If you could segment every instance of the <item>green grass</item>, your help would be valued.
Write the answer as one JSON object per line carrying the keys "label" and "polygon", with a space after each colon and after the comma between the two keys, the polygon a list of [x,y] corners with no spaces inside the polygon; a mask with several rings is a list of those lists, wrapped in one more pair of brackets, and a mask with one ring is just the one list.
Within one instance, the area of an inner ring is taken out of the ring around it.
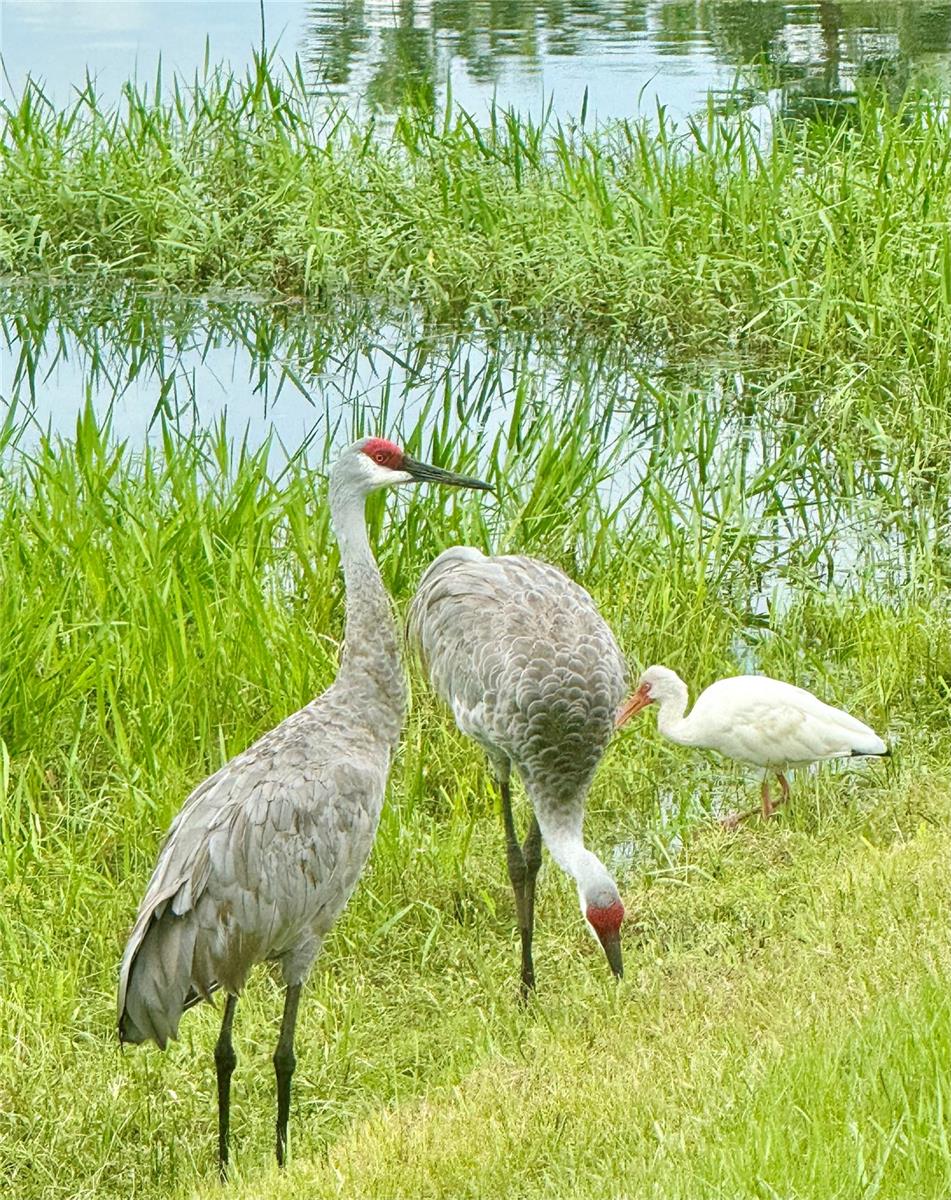
{"label": "green grass", "polygon": [[[943,1104],[947,1085],[948,707],[947,597],[911,526],[903,531],[905,586],[891,592],[867,573],[850,589],[801,585],[758,617],[747,597],[763,580],[754,534],[739,518],[756,493],[706,472],[715,505],[699,494],[690,526],[659,489],[648,504],[610,505],[594,486],[631,453],[624,427],[612,443],[590,410],[572,427],[560,411],[515,410],[493,439],[449,428],[450,401],[401,433],[420,452],[464,469],[477,464],[500,483],[499,501],[421,493],[371,510],[372,532],[388,583],[402,606],[436,549],[455,540],[537,552],[566,564],[595,594],[637,667],[664,658],[699,686],[736,666],[738,637],[754,648],[760,668],[816,687],[889,733],[898,751],[891,764],[800,777],[790,813],[732,838],[710,826],[709,810],[743,802],[751,786],[735,770],[661,743],[648,717],[611,747],[590,798],[588,838],[615,868],[630,914],[624,931],[628,976],[616,990],[581,924],[572,886],[547,867],[538,922],[539,997],[524,1011],[516,1002],[516,942],[496,805],[482,759],[419,684],[371,865],[309,983],[302,1013],[293,1120],[294,1169],[284,1182],[272,1174],[272,1064],[280,991],[261,970],[238,1008],[234,1138],[236,1195],[461,1195],[891,1197],[946,1195],[951,1169]],[[68,440],[31,446],[9,432],[0,487],[0,788],[0,1174],[16,1197],[214,1196],[214,1011],[195,1010],[171,1052],[120,1051],[114,1039],[115,968],[162,831],[195,781],[328,683],[334,674],[342,601],[317,460],[294,456],[280,473],[220,431],[183,439],[169,430],[154,450],[120,444],[87,413]],[[814,519],[813,540],[833,536],[841,514]],[[816,453],[779,468],[785,482],[819,461]]]}
{"label": "green grass", "polygon": [[302,76],[260,59],[244,79],[213,70],[190,86],[176,80],[168,100],[155,88],[128,86],[118,106],[103,106],[91,82],[70,108],[54,109],[35,85],[5,107],[0,150],[0,258],[8,273],[65,279],[80,271],[197,291],[236,289],[329,299],[356,292],[401,307],[411,299],[435,317],[467,310],[515,321],[603,328],[650,342],[720,351],[739,344],[776,357],[807,356],[833,374],[856,356],[869,365],[905,346],[936,387],[948,383],[951,242],[945,221],[951,189],[951,142],[940,104],[910,97],[896,112],[874,93],[859,101],[851,118],[838,123],[777,121],[767,140],[744,114],[720,115],[712,106],[681,131],[664,118],[595,129],[539,125],[497,109],[483,129],[463,112],[434,116],[410,109],[384,132],[315,106]]}
{"label": "green grass", "polygon": [[284,1183],[249,1179],[237,1195],[479,1196],[772,1197],[940,1196],[951,1186],[951,1164],[943,1106],[948,1074],[946,917],[949,889],[942,863],[948,839],[928,833],[884,847],[863,845],[855,830],[839,843],[849,866],[833,865],[810,838],[779,831],[767,841],[756,831],[744,846],[710,834],[689,855],[696,877],[688,888],[655,889],[637,903],[638,936],[632,969],[617,995],[597,976],[565,977],[529,1013],[491,1014],[491,1050],[459,1079],[432,1088],[419,1098],[374,1112],[329,1149],[326,1161],[306,1162]]}

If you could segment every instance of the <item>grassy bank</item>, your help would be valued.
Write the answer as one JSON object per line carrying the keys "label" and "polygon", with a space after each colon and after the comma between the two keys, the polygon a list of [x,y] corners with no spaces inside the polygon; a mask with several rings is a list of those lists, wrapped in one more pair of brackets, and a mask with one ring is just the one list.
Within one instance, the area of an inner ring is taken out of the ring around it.
{"label": "grassy bank", "polygon": [[235,289],[324,298],[355,292],[403,306],[410,298],[436,317],[466,309],[514,320],[601,327],[675,347],[749,346],[779,359],[808,355],[829,370],[900,353],[921,362],[934,391],[948,380],[951,246],[945,220],[951,191],[951,141],[938,105],[910,101],[897,112],[870,96],[843,123],[777,122],[767,140],[743,114],[724,119],[711,110],[680,133],[663,120],[588,131],[541,127],[499,111],[481,129],[469,117],[405,113],[388,134],[315,109],[302,80],[261,61],[245,80],[212,73],[196,91],[180,84],[170,100],[130,85],[117,108],[102,106],[91,85],[69,109],[55,110],[34,87],[5,111],[0,150],[0,260],[12,275],[90,272],[194,291]]}
{"label": "grassy bank", "polygon": [[[615,869],[631,916],[625,930],[628,976],[617,990],[581,926],[572,887],[551,867],[543,877],[538,936],[539,997],[526,1011],[516,1005],[516,943],[497,812],[481,757],[419,686],[370,869],[318,965],[302,1009],[292,1132],[296,1164],[286,1182],[272,1176],[272,1054],[280,992],[260,971],[238,1009],[234,1131],[238,1196],[679,1196],[940,1197],[951,1181],[946,1135],[949,799],[947,602],[939,567],[910,532],[903,587],[883,590],[868,582],[832,593],[805,583],[763,618],[737,603],[763,584],[753,538],[723,513],[718,540],[684,527],[660,490],[640,509],[605,503],[596,481],[615,467],[591,419],[589,441],[557,418],[520,413],[488,448],[474,434],[447,437],[432,413],[406,437],[421,452],[464,469],[478,464],[500,484],[498,501],[421,493],[370,514],[384,574],[401,606],[431,555],[453,540],[532,551],[560,561],[592,589],[636,666],[664,658],[698,686],[735,667],[738,639],[753,639],[758,668],[814,686],[888,732],[898,751],[890,765],[800,777],[792,811],[732,838],[710,828],[709,809],[742,802],[750,787],[739,773],[661,742],[647,718],[608,753],[590,800],[589,839]],[[118,445],[87,415],[64,445],[4,450],[0,497],[0,1081],[0,1179],[17,1198],[214,1196],[213,1011],[195,1010],[171,1052],[119,1051],[113,1036],[115,967],[161,833],[193,783],[328,683],[334,672],[342,603],[317,462],[295,457],[276,477],[262,454],[240,453],[225,436],[167,437],[159,452]]]}

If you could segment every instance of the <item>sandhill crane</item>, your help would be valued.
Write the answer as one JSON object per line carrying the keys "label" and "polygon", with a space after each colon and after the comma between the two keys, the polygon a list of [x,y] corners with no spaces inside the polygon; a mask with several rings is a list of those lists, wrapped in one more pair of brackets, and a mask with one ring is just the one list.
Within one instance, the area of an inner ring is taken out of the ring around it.
{"label": "sandhill crane", "polygon": [[[487,557],[471,547],[450,547],[425,572],[410,608],[408,627],[435,691],[450,705],[458,727],[484,749],[500,786],[509,873],[514,892],[522,945],[521,990],[524,997],[535,985],[532,951],[535,883],[541,860],[542,840],[559,866],[576,881],[583,916],[603,948],[614,975],[622,976],[622,958],[619,931],[624,911],[616,885],[599,859],[585,847],[582,832],[585,798],[599,760],[613,732],[615,711],[624,693],[627,669],[614,637],[586,591],[554,566],[522,556]],[[519,845],[511,808],[510,778],[513,766],[522,778],[532,809],[527,838]]]}
{"label": "sandhill crane", "polygon": [[[658,706],[658,729],[663,736],[681,745],[706,749],[764,769],[760,811],[766,819],[789,797],[789,786],[784,774],[788,770],[832,758],[888,755],[886,744],[871,728],[845,712],[828,705],[802,688],[764,676],[747,675],[724,678],[708,686],[698,697],[688,717],[684,715],[688,702],[688,687],[674,671],[658,664],[645,670],[632,697],[619,713],[616,724],[619,728],[642,709],[655,702]],[[767,779],[771,769],[777,776],[783,796],[777,803],[771,799]],[[723,820],[728,827],[734,827],[751,813],[733,814]]]}
{"label": "sandhill crane", "polygon": [[119,1036],[123,1042],[155,1041],[162,1049],[176,1035],[183,1010],[221,988],[227,995],[215,1056],[219,1115],[218,1163],[223,1176],[227,1166],[231,1078],[236,1062],[231,1036],[236,1001],[254,962],[278,961],[287,990],[274,1063],[277,1087],[276,1155],[281,1166],[285,1160],[296,1020],[301,987],[324,939],[352,893],[374,842],[390,764],[403,722],[406,690],[393,611],[367,538],[364,516],[365,496],[379,488],[425,481],[489,490],[488,484],[415,461],[390,441],[366,437],[343,451],[329,473],[329,502],[346,588],[346,629],[340,665],[334,685],[211,775],[192,792],[168,831],[122,959],[118,995]]}

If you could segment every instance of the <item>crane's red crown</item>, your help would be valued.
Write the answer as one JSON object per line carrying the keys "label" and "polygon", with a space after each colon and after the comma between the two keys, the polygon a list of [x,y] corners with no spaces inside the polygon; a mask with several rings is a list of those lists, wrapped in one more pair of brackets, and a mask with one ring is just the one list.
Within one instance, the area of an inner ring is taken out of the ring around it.
{"label": "crane's red crown", "polygon": [[402,469],[405,455],[403,450],[397,445],[385,439],[379,438],[369,438],[361,451],[377,464],[393,470],[398,470]]}
{"label": "crane's red crown", "polygon": [[588,906],[586,912],[587,919],[600,937],[609,934],[616,934],[621,926],[625,912],[623,904],[619,900],[606,907]]}

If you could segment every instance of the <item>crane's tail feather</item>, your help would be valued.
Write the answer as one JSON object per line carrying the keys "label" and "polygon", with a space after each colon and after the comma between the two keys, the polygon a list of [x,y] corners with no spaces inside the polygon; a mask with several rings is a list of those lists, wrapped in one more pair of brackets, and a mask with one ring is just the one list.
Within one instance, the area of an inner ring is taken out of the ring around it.
{"label": "crane's tail feather", "polygon": [[196,989],[192,976],[194,951],[199,925],[193,912],[177,917],[167,909],[157,920],[154,916],[128,966],[123,1007],[119,1016],[119,1037],[122,1042],[138,1043],[152,1039],[164,1050],[168,1040],[176,1038],[180,1019],[184,1010],[204,997],[212,988]]}

